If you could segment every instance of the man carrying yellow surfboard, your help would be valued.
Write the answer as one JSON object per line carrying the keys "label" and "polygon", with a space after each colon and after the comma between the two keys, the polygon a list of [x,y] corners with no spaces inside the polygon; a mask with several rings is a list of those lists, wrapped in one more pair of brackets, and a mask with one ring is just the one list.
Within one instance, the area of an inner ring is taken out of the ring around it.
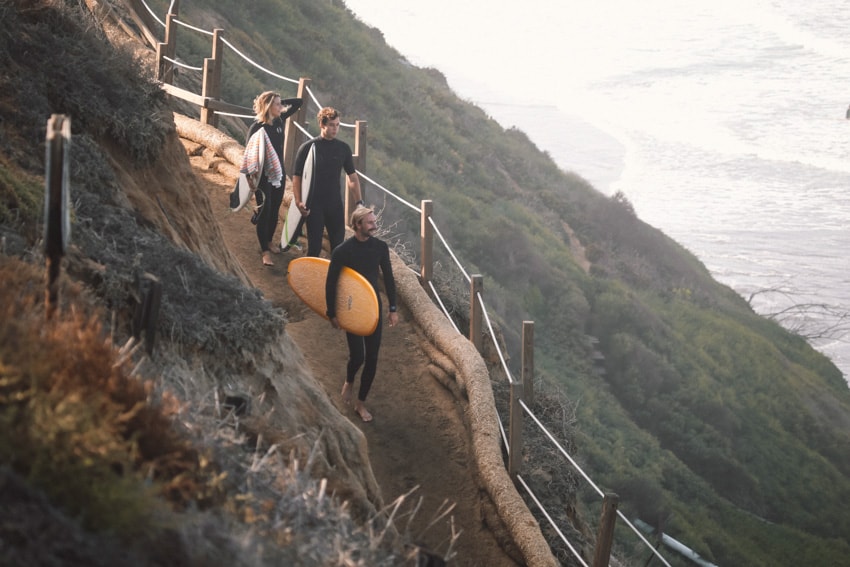
{"label": "man carrying yellow surfboard", "polygon": [[[389,307],[388,321],[391,328],[398,323],[396,300],[396,291],[388,247],[387,243],[373,236],[377,230],[377,220],[373,210],[359,205],[351,215],[351,226],[354,231],[354,236],[346,240],[333,250],[326,282],[326,303],[328,307],[327,315],[335,329],[340,327],[335,313],[337,285],[343,267],[349,267],[364,276],[372,285],[378,298],[379,314],[382,314],[380,298],[378,291],[378,276],[379,268],[383,276]],[[365,337],[346,332],[346,337],[349,350],[346,379],[342,389],[342,398],[347,405],[352,399],[354,381],[359,368],[363,367],[358,394],[354,404],[354,409],[364,422],[372,421],[373,417],[364,404],[376,373],[382,330],[382,315],[379,315],[378,325],[373,333]]]}

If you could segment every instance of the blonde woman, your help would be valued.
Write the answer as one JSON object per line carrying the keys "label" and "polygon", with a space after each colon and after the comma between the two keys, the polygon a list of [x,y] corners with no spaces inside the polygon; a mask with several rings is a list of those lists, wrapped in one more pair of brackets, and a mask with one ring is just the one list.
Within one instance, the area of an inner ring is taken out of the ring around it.
{"label": "blonde woman", "polygon": [[272,91],[266,91],[257,96],[253,103],[255,118],[246,136],[246,149],[253,135],[263,128],[280,163],[281,181],[277,187],[271,183],[265,171],[259,170],[259,180],[253,189],[259,189],[257,196],[257,204],[260,208],[256,220],[256,231],[262,254],[263,265],[273,266],[271,253],[280,253],[280,247],[273,242],[285,189],[285,173],[283,167],[284,128],[286,119],[297,111],[303,105],[303,99],[299,98],[281,99],[280,94]]}

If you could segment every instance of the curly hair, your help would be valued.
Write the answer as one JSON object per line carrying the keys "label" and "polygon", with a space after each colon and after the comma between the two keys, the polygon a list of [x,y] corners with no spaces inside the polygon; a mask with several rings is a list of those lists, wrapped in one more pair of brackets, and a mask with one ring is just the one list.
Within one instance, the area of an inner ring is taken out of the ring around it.
{"label": "curly hair", "polygon": [[331,107],[323,107],[317,114],[317,120],[320,127],[326,125],[330,121],[336,119],[340,117],[340,113],[335,109]]}

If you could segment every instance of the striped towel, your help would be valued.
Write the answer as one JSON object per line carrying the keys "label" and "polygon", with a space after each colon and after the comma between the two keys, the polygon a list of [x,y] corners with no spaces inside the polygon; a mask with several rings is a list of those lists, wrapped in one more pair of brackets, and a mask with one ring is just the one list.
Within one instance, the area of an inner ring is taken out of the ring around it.
{"label": "striped towel", "polygon": [[259,128],[251,137],[246,145],[240,172],[250,176],[255,175],[262,169],[271,185],[275,187],[280,187],[283,175],[282,167],[279,159],[266,133],[264,128]]}

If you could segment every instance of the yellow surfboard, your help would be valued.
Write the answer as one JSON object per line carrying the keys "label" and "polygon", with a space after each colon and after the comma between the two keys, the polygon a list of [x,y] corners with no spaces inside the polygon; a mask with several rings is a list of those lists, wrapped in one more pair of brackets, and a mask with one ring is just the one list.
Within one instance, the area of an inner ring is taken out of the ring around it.
{"label": "yellow surfboard", "polygon": [[[379,318],[378,298],[372,286],[366,278],[351,268],[343,267],[337,284],[336,313],[340,326],[345,330],[356,335],[369,336],[376,330]],[[326,301],[325,284],[330,263],[327,259],[315,257],[300,257],[291,261],[288,266],[287,281],[294,292],[307,306],[326,319],[327,306]]]}

